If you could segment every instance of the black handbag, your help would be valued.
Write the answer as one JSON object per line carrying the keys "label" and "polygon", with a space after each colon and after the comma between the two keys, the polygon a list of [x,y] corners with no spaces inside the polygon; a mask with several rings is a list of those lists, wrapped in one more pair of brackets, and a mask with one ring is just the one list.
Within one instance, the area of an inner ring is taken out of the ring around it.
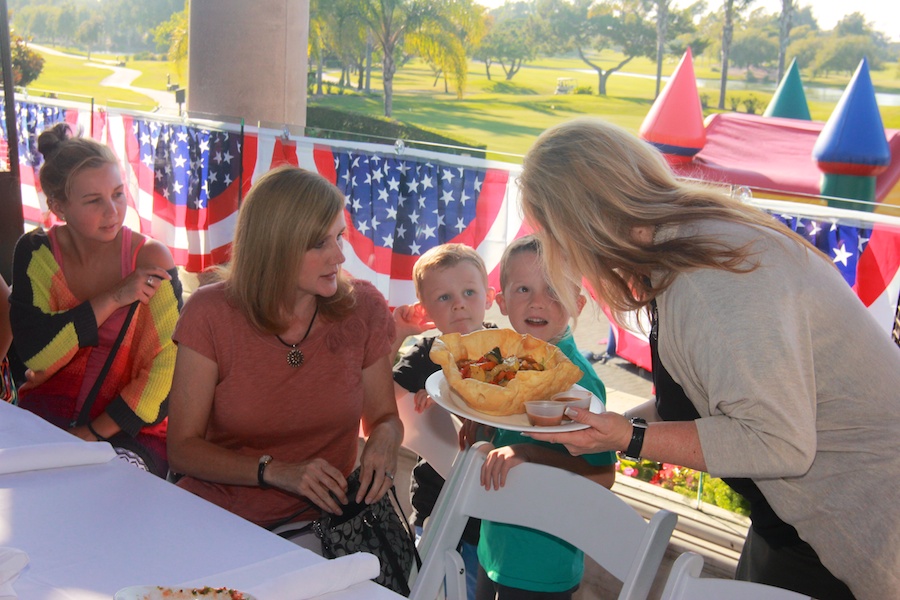
{"label": "black handbag", "polygon": [[[404,596],[410,596],[409,580],[412,570],[413,560],[421,569],[421,559],[416,549],[414,532],[403,513],[394,485],[389,489],[400,512],[400,517],[387,494],[372,504],[358,503],[354,500],[360,486],[359,480],[360,470],[358,466],[347,478],[348,486],[347,495],[349,503],[343,506],[343,514],[338,515],[327,513],[300,529],[284,531],[278,534],[289,539],[311,529],[322,543],[323,557],[330,559],[358,552],[368,552],[379,558],[381,573],[373,581]],[[267,528],[271,530],[277,530],[311,508],[307,507]]]}

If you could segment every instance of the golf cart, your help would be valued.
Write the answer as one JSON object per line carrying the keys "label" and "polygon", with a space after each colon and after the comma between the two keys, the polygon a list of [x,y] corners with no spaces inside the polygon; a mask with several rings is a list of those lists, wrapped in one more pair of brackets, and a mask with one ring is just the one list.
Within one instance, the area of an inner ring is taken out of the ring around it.
{"label": "golf cart", "polygon": [[572,92],[575,88],[577,84],[577,80],[575,78],[565,77],[561,77],[557,79],[557,84],[555,94],[567,94]]}

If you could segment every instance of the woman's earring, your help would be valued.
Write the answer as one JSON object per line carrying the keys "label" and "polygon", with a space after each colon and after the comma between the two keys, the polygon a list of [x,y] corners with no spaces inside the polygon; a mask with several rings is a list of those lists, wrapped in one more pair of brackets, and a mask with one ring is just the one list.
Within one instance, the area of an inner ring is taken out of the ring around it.
{"label": "woman's earring", "polygon": [[60,205],[57,201],[48,198],[48,208],[60,221],[65,221],[65,217]]}

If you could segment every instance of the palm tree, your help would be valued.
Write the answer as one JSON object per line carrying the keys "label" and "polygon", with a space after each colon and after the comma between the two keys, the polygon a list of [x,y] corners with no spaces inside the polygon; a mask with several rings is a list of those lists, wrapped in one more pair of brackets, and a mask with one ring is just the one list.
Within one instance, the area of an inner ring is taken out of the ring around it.
{"label": "palm tree", "polygon": [[[464,0],[361,0],[361,15],[383,53],[382,63],[384,98],[384,116],[392,117],[393,77],[396,71],[399,54],[404,46],[405,36],[416,35],[421,31],[438,31],[447,27],[454,7]],[[448,57],[453,52],[447,51],[442,54]]]}
{"label": "palm tree", "polygon": [[179,75],[183,75],[183,67],[187,64],[189,44],[189,26],[190,0],[186,0],[183,10],[172,14],[168,20],[158,25],[151,33],[158,45],[167,47],[167,59],[174,64]]}
{"label": "palm tree", "polygon": [[790,33],[792,28],[795,5],[794,0],[782,0],[782,10],[779,20],[779,45],[778,68],[776,81],[781,81],[784,75],[787,51],[790,40]]}
{"label": "palm tree", "polygon": [[440,20],[430,19],[424,22],[420,28],[407,34],[406,46],[415,51],[435,70],[438,77],[444,76],[446,92],[448,74],[453,80],[458,99],[462,98],[464,94],[468,68],[468,57],[480,42],[486,30],[485,8],[471,0],[446,0],[439,5]]}
{"label": "palm tree", "polygon": [[393,77],[396,70],[396,53],[402,46],[403,37],[407,30],[417,28],[426,9],[422,0],[362,0],[361,5],[362,17],[383,52],[382,64],[384,97],[384,116],[388,117],[392,116]]}
{"label": "palm tree", "polygon": [[662,66],[664,57],[669,16],[669,7],[672,0],[654,0],[656,11],[656,24],[657,38],[656,61],[656,82],[655,97],[659,96],[661,85]]}
{"label": "palm tree", "polygon": [[323,68],[327,31],[328,16],[325,11],[332,4],[319,0],[310,0],[309,11],[308,53],[315,63],[315,78],[316,84],[315,95],[320,96],[322,92]]}

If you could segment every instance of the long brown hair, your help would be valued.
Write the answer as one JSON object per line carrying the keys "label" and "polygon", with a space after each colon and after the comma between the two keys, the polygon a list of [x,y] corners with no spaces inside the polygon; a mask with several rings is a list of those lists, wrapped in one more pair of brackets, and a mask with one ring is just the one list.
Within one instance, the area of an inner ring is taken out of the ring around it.
{"label": "long brown hair", "polygon": [[[623,129],[596,118],[581,118],[556,125],[543,133],[526,155],[519,180],[525,217],[540,229],[547,272],[564,305],[574,315],[575,299],[568,291],[580,285],[583,276],[610,308],[616,321],[626,312],[642,308],[669,287],[679,273],[700,268],[714,268],[737,272],[753,271],[756,267],[749,245],[736,246],[715,237],[692,236],[667,239],[665,235],[649,244],[635,238],[635,230],[642,227],[654,232],[669,225],[712,219],[744,224],[784,234],[787,239],[817,251],[808,242],[765,213],[708,186],[677,180],[659,151]],[[655,280],[651,289],[649,277],[652,272]]]}
{"label": "long brown hair", "polygon": [[[319,174],[286,165],[269,171],[255,183],[243,202],[238,216],[230,263],[217,271],[226,282],[229,297],[255,327],[264,332],[278,334],[286,329],[293,306],[293,292],[303,258],[306,252],[327,235],[336,218],[343,212],[344,200],[339,190]],[[351,281],[342,269],[338,274],[338,290],[331,298],[317,297],[319,315],[331,320],[338,320],[348,315],[355,303]]]}

